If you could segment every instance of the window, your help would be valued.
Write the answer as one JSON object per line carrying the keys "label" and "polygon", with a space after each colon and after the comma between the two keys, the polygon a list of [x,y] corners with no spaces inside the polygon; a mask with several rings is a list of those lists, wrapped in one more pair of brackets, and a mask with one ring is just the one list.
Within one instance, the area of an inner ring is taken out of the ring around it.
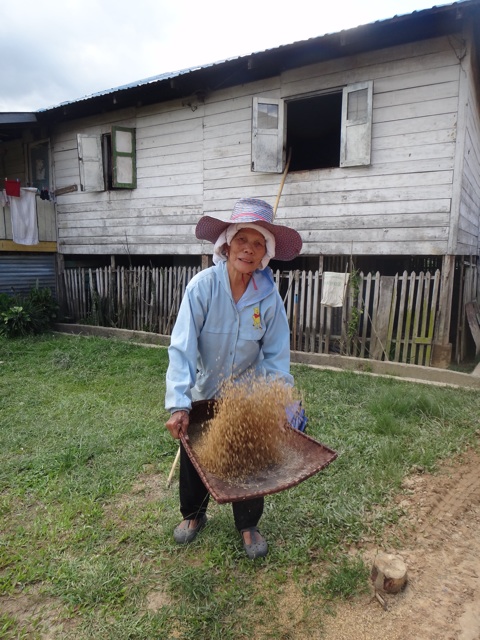
{"label": "window", "polygon": [[82,191],[100,191],[118,189],[131,189],[136,188],[136,155],[135,130],[131,128],[113,126],[110,133],[99,135],[77,134],[77,139],[81,187]]}
{"label": "window", "polygon": [[29,147],[29,163],[28,172],[29,178],[28,182],[32,187],[36,187],[39,191],[51,189],[50,178],[50,151],[49,140],[42,141],[33,143]]}
{"label": "window", "polygon": [[268,100],[254,97],[253,108],[252,139],[252,171],[279,173],[283,171],[287,149],[292,151],[290,171],[307,170],[335,167],[362,166],[370,164],[372,107],[373,101],[373,81],[346,86],[341,90],[290,100]]}

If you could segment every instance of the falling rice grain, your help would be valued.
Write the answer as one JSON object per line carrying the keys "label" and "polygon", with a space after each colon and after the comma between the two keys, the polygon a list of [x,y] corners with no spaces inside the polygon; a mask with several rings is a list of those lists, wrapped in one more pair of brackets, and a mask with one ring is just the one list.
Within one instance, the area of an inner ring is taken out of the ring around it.
{"label": "falling rice grain", "polygon": [[216,405],[213,419],[206,423],[202,433],[195,447],[195,452],[205,469],[224,479],[244,479],[252,474],[282,461],[289,432],[285,427],[286,417],[286,407],[294,401],[294,390],[281,382],[250,377],[242,382],[229,382],[225,384]]}

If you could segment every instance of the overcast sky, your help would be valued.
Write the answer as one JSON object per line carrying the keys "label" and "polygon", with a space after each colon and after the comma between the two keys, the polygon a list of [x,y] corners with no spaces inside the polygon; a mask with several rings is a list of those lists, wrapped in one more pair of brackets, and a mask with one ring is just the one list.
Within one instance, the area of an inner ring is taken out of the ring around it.
{"label": "overcast sky", "polygon": [[39,0],[18,0],[12,3],[4,0],[0,8],[0,111],[32,111],[79,99],[96,92],[106,90],[163,73],[202,65],[271,48],[435,6],[432,0],[292,0],[245,0],[235,3],[225,0]]}

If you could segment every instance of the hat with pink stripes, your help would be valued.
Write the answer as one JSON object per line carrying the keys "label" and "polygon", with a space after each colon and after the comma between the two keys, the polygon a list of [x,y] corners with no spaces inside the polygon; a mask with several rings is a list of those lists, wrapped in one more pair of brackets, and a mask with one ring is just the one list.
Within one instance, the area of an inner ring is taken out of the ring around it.
{"label": "hat with pink stripes", "polygon": [[244,198],[236,202],[230,220],[222,220],[206,215],[202,216],[196,227],[196,238],[215,243],[223,231],[231,224],[255,224],[268,230],[275,238],[275,259],[285,261],[291,260],[300,254],[302,246],[302,240],[300,234],[295,230],[285,226],[273,223],[274,215],[273,208],[266,201],[250,198]]}

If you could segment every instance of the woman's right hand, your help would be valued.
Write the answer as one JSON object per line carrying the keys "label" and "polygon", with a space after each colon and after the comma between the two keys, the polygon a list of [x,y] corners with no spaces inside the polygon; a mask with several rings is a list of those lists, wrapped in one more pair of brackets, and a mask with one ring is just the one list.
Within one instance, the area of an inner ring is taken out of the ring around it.
{"label": "woman's right hand", "polygon": [[174,439],[180,439],[180,433],[184,435],[186,440],[188,440],[188,436],[187,432],[189,424],[189,412],[182,410],[174,412],[166,423],[166,426],[169,431]]}

